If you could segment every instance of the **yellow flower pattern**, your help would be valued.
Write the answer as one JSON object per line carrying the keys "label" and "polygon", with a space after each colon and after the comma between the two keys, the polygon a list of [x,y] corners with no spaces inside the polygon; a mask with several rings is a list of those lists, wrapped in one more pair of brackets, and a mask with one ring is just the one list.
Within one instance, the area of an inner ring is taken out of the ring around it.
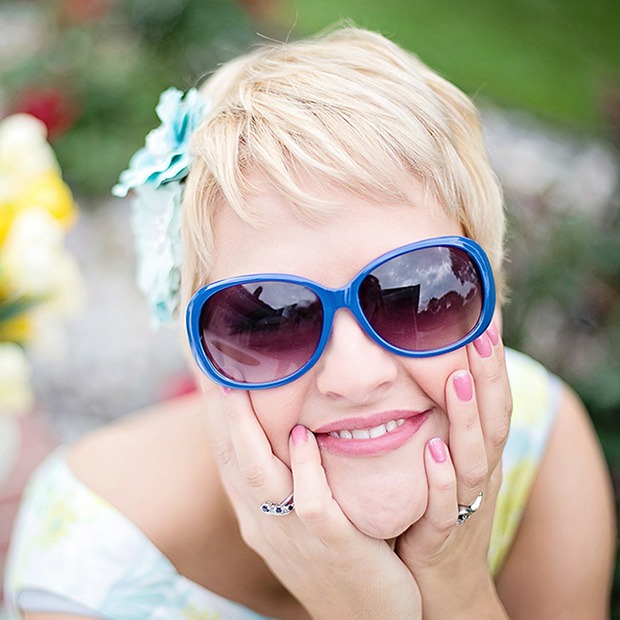
{"label": "yellow flower pattern", "polygon": [[513,351],[508,351],[507,356],[509,375],[513,400],[513,411],[510,434],[503,457],[503,481],[497,499],[489,555],[489,561],[492,574],[497,575],[513,542],[535,478],[542,457],[555,415],[556,404],[560,383],[556,377],[551,376],[543,366],[521,354]]}

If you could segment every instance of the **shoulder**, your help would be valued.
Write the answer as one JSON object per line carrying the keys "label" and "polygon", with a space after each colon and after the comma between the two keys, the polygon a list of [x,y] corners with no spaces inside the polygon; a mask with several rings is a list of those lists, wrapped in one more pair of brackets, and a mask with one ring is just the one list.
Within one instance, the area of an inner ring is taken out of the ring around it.
{"label": "shoulder", "polygon": [[72,446],[67,455],[68,465],[75,476],[92,491],[103,498],[135,524],[165,553],[174,556],[174,548],[183,532],[194,531],[196,522],[209,522],[209,512],[216,489],[216,475],[209,450],[203,398],[197,393],[137,413],[118,423],[94,432]]}
{"label": "shoulder", "polygon": [[[516,538],[498,581],[498,588],[508,609],[519,609],[527,617],[605,618],[608,604],[614,537],[612,498],[608,473],[599,445],[588,415],[578,398],[568,386],[556,380],[557,386],[553,419]],[[523,592],[529,593],[526,601],[523,597]]]}
{"label": "shoulder", "polygon": [[87,610],[99,610],[104,616],[143,617],[144,605],[168,607],[182,605],[182,596],[189,586],[180,577],[180,571],[196,553],[207,559],[217,521],[219,486],[207,444],[205,416],[201,395],[177,400],[139,413],[87,436],[76,444],[57,451],[35,472],[24,498],[13,536],[7,572],[10,606],[36,609],[38,604],[27,598],[33,592],[50,592]]}

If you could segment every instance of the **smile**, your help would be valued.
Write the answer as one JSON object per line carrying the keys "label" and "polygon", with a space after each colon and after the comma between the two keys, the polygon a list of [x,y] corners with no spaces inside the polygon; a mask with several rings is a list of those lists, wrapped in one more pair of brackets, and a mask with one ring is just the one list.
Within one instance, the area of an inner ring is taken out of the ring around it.
{"label": "smile", "polygon": [[395,411],[391,412],[393,417],[387,417],[386,412],[374,417],[378,419],[364,421],[360,418],[340,422],[337,427],[334,423],[314,431],[320,447],[332,453],[348,456],[375,456],[395,450],[412,438],[424,424],[431,414],[431,410],[420,412],[411,412],[401,411],[401,416],[394,415]]}
{"label": "smile", "polygon": [[366,439],[377,438],[390,432],[403,425],[405,422],[405,418],[400,418],[395,420],[391,420],[384,424],[381,424],[372,428],[348,430],[344,429],[339,431],[332,431],[328,434],[332,437],[343,439]]}

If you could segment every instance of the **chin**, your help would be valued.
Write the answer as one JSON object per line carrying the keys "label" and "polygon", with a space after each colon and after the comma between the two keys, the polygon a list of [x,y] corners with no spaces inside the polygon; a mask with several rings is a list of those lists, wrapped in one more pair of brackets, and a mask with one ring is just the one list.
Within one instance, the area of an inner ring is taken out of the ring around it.
{"label": "chin", "polygon": [[408,514],[396,515],[392,513],[387,514],[382,512],[371,513],[367,512],[360,514],[349,514],[349,511],[343,510],[351,522],[363,533],[373,538],[386,540],[395,538],[405,531],[422,516],[423,510],[418,514]]}
{"label": "chin", "polygon": [[425,512],[428,500],[428,491],[426,483],[422,484],[410,479],[397,481],[389,478],[383,480],[370,478],[362,485],[347,485],[347,492],[337,492],[343,488],[333,489],[334,497],[349,520],[363,533],[371,537],[379,539],[389,539],[394,538],[401,534],[420,518]]}

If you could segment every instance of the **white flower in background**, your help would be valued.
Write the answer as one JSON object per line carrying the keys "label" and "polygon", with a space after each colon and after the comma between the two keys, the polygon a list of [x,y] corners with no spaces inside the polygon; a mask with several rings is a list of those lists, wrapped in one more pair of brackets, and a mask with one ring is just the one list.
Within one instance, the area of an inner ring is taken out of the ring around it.
{"label": "white flower in background", "polygon": [[31,367],[21,347],[13,343],[0,341],[0,417],[4,415],[11,415],[28,411],[33,406],[34,398],[30,386]]}

